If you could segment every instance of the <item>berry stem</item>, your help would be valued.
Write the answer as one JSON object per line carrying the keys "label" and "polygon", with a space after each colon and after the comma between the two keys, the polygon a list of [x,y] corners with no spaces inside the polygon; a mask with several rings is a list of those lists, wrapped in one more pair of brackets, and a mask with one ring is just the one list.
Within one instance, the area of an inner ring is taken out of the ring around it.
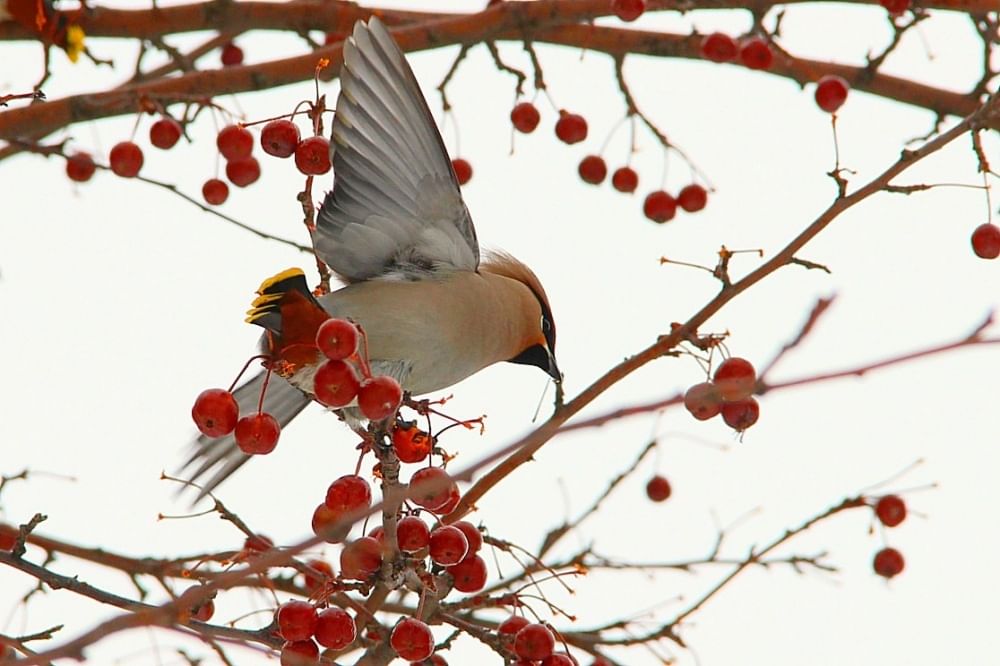
{"label": "berry stem", "polygon": [[[257,360],[262,360],[267,361],[271,360],[271,356],[267,354],[263,354],[259,355],[255,355],[248,359],[236,377],[228,388],[229,392],[233,391],[240,380],[249,367],[251,363]],[[265,380],[265,387],[266,385],[266,378]]]}
{"label": "berry stem", "polygon": [[272,365],[268,363],[266,370],[259,397],[257,409],[258,414],[263,414],[263,404],[267,388],[268,388],[269,382],[272,375]]}

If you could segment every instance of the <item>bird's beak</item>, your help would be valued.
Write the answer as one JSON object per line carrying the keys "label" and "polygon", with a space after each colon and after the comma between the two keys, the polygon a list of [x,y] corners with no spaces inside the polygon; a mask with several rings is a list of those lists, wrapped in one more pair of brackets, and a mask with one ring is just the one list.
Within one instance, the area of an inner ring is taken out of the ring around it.
{"label": "bird's beak", "polygon": [[546,370],[550,377],[558,384],[562,382],[562,374],[559,369],[554,355],[546,345],[545,349],[548,359],[548,366]]}

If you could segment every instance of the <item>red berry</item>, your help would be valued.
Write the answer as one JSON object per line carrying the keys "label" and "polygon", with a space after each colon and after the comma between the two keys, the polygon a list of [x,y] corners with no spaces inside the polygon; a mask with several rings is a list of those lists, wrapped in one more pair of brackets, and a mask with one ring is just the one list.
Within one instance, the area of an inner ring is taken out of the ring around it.
{"label": "red berry", "polygon": [[643,206],[643,211],[646,217],[651,220],[658,223],[663,223],[671,220],[676,216],[677,201],[665,191],[655,191],[646,196]]}
{"label": "red berry", "polygon": [[66,167],[67,176],[72,180],[78,182],[86,182],[92,177],[96,170],[96,166],[90,154],[79,150],[67,158]]}
{"label": "red berry", "polygon": [[315,607],[306,601],[296,600],[291,600],[278,607],[276,618],[279,633],[286,641],[297,641],[311,638],[315,630],[317,619],[317,612]]}
{"label": "red berry", "polygon": [[894,527],[900,524],[906,518],[907,510],[905,502],[899,497],[895,495],[887,495],[879,499],[875,507],[875,513],[882,524],[888,527]]}
{"label": "red berry", "polygon": [[605,178],[607,174],[607,167],[604,160],[600,156],[594,155],[588,155],[579,163],[578,172],[582,180],[590,184],[600,184]]}
{"label": "red berry", "polygon": [[368,536],[369,536],[377,540],[380,544],[384,544],[384,530],[383,526],[379,525],[370,530]]}
{"label": "red berry", "polygon": [[695,184],[691,184],[684,187],[677,196],[677,202],[686,212],[696,212],[701,210],[706,206],[707,200],[707,192],[702,186]]}
{"label": "red berry", "polygon": [[645,4],[644,0],[613,0],[612,5],[612,10],[619,19],[626,22],[630,22],[634,21],[644,13],[645,9]]}
{"label": "red berry", "polygon": [[435,529],[430,533],[429,550],[430,557],[435,563],[447,566],[456,564],[465,558],[468,551],[468,542],[462,531],[451,525],[446,525]]}
{"label": "red berry", "polygon": [[351,403],[357,395],[360,387],[360,383],[352,366],[343,361],[329,360],[319,367],[314,377],[314,392],[317,400],[328,407],[341,408]]}
{"label": "red berry", "polygon": [[163,117],[155,122],[150,128],[149,135],[150,141],[155,147],[166,150],[173,147],[179,139],[182,133],[182,129],[179,123],[168,117]]}
{"label": "red berry", "polygon": [[294,158],[296,166],[300,172],[306,175],[321,175],[326,173],[331,169],[329,141],[325,137],[319,136],[312,136],[301,141],[295,149]]}
{"label": "red berry", "polygon": [[280,657],[280,666],[312,666],[319,663],[319,649],[315,642],[310,639],[305,640],[286,642],[282,647]]}
{"label": "red berry", "polygon": [[731,357],[722,362],[714,372],[713,380],[716,385],[723,400],[728,401],[736,401],[750,396],[755,387],[757,378],[754,366],[748,360],[738,357]]}
{"label": "red berry", "polygon": [[402,518],[397,525],[397,539],[400,550],[404,552],[411,553],[416,552],[428,546],[430,539],[430,532],[429,528],[425,522],[417,516],[413,515],[409,515]]}
{"label": "red berry", "polygon": [[580,142],[587,138],[588,128],[586,120],[580,115],[561,110],[560,115],[555,127],[556,136],[565,143],[571,144]]}
{"label": "red berry", "polygon": [[530,623],[525,617],[517,615],[513,615],[502,622],[498,627],[498,633],[502,635],[514,635],[524,627]]}
{"label": "red berry", "polygon": [[848,94],[849,86],[846,80],[839,76],[833,75],[826,75],[819,79],[814,95],[816,102],[820,109],[829,113],[833,113],[839,109],[846,100]]}
{"label": "red berry", "polygon": [[408,463],[415,463],[423,461],[432,451],[434,442],[428,434],[418,428],[414,422],[404,422],[395,424],[392,434],[392,443],[393,449],[400,461]]}
{"label": "red berry", "polygon": [[312,517],[311,526],[314,534],[323,538],[330,543],[337,543],[343,541],[347,536],[350,530],[350,524],[345,524],[331,532],[330,528],[342,518],[345,513],[341,510],[332,509],[324,502],[317,506]]}
{"label": "red berry", "polygon": [[223,66],[233,66],[242,64],[244,59],[244,54],[241,48],[233,43],[230,42],[223,46],[220,59]]}
{"label": "red berry", "polygon": [[393,629],[390,639],[390,645],[401,658],[413,661],[421,661],[431,656],[434,646],[434,638],[428,626],[423,622],[414,618],[404,618]]}
{"label": "red berry", "polygon": [[228,125],[221,130],[217,136],[216,142],[218,150],[227,161],[246,159],[251,156],[253,145],[253,137],[249,130],[239,125]]}
{"label": "red berry", "polygon": [[510,114],[511,121],[515,129],[523,133],[531,133],[536,129],[540,121],[540,114],[536,107],[530,102],[520,102],[514,106]]}
{"label": "red berry", "polygon": [[989,223],[984,223],[975,229],[972,235],[971,240],[972,246],[975,253],[978,257],[986,259],[994,259],[1000,256],[1000,226]]}
{"label": "red berry", "polygon": [[334,572],[332,567],[328,562],[318,559],[311,559],[306,563],[310,568],[316,571],[318,575],[313,575],[308,573],[304,574],[304,580],[303,585],[311,594],[320,589],[326,581],[334,577]]}
{"label": "red berry", "polygon": [[662,502],[669,498],[671,494],[671,487],[667,479],[661,475],[656,475],[649,480],[646,487],[647,496],[654,502]]}
{"label": "red berry", "polygon": [[274,547],[274,542],[270,537],[260,534],[254,534],[245,539],[243,548],[248,554],[257,553],[262,553],[269,550]]}
{"label": "red berry", "polygon": [[705,58],[714,62],[728,62],[735,59],[739,50],[736,41],[728,35],[718,32],[714,32],[704,37],[701,44],[701,53]]}
{"label": "red berry", "polygon": [[226,173],[227,177],[231,182],[239,187],[246,187],[258,180],[260,176],[260,167],[258,161],[252,156],[244,159],[232,160],[228,161],[226,165]]}
{"label": "red berry", "polygon": [[513,638],[514,635],[529,623],[528,619],[519,615],[512,615],[499,624],[497,631],[502,637],[508,637]]}
{"label": "red berry", "polygon": [[629,167],[625,166],[618,169],[612,174],[612,184],[615,189],[624,193],[630,193],[634,192],[638,185],[638,176],[636,172]]}
{"label": "red berry", "polygon": [[487,578],[487,567],[484,559],[478,555],[471,555],[454,565],[446,568],[447,572],[452,576],[454,589],[466,593],[474,593],[482,590],[485,586]]}
{"label": "red berry", "polygon": [[371,489],[367,481],[359,475],[344,475],[331,483],[326,494],[325,503],[331,509],[345,513],[370,507],[372,499]]}
{"label": "red berry", "polygon": [[315,632],[315,639],[322,647],[338,650],[343,648],[352,643],[356,637],[356,626],[350,615],[341,608],[330,607],[318,614]]}
{"label": "red berry", "polygon": [[546,626],[534,623],[525,626],[515,635],[514,650],[519,658],[531,660],[542,660],[551,655],[554,649],[555,642],[554,637]]}
{"label": "red berry", "polygon": [[899,15],[906,11],[910,6],[910,0],[879,0],[879,4],[887,10],[889,14],[894,16]]}
{"label": "red berry", "polygon": [[208,599],[196,607],[192,608],[191,613],[192,619],[202,622],[208,622],[214,614],[215,608],[214,602],[212,599]]}
{"label": "red berry", "polygon": [[449,491],[449,495],[444,504],[434,509],[431,509],[431,512],[440,515],[446,515],[455,510],[461,498],[461,495],[457,486],[458,485],[453,485]]}
{"label": "red berry", "polygon": [[448,502],[451,489],[455,484],[448,473],[444,469],[437,467],[427,467],[419,470],[412,475],[409,486],[417,491],[411,497],[413,502],[426,509],[434,511],[439,509]]}
{"label": "red berry", "polygon": [[877,574],[886,578],[891,578],[902,572],[904,568],[904,560],[902,555],[898,550],[888,547],[879,551],[875,556],[873,562],[873,566],[874,570]]}
{"label": "red berry", "polygon": [[748,68],[758,70],[766,70],[773,64],[773,54],[767,41],[759,37],[752,37],[742,42],[740,49],[739,56],[742,63]]}
{"label": "red berry", "polygon": [[722,408],[723,401],[716,385],[710,382],[703,382],[689,387],[684,397],[684,404],[688,411],[698,420],[708,420],[719,414]]}
{"label": "red berry", "polygon": [[127,178],[135,177],[139,172],[144,162],[143,154],[140,147],[136,144],[130,141],[124,141],[118,143],[111,149],[109,159],[110,168],[116,175]]}
{"label": "red berry", "polygon": [[235,439],[237,444],[242,452],[251,455],[255,454],[260,455],[269,453],[275,449],[280,433],[280,425],[274,417],[267,413],[258,413],[240,418],[237,422],[235,429]]}
{"label": "red berry", "polygon": [[300,141],[300,133],[296,124],[287,119],[276,119],[267,123],[262,130],[260,140],[262,148],[267,154],[281,158],[287,158],[294,154]]}
{"label": "red berry", "polygon": [[473,525],[467,521],[454,522],[454,527],[460,529],[466,537],[468,544],[468,554],[477,553],[482,547],[483,541],[482,533]]}
{"label": "red berry", "polygon": [[380,569],[382,547],[378,540],[369,536],[365,536],[347,544],[341,552],[340,562],[343,579],[365,581]]}
{"label": "red berry", "polygon": [[541,661],[541,666],[577,666],[576,660],[564,653],[555,653]]}
{"label": "red berry", "polygon": [[471,180],[473,172],[471,164],[466,160],[462,158],[457,158],[452,160],[452,167],[455,173],[456,179],[459,185],[464,185]]}
{"label": "red berry", "polygon": [[232,433],[237,424],[239,407],[231,392],[223,389],[207,389],[198,396],[192,408],[192,417],[197,427],[207,437],[219,437]]}
{"label": "red berry", "polygon": [[229,193],[228,185],[224,181],[212,178],[206,181],[202,188],[203,197],[208,204],[213,205],[220,205],[227,200]]}
{"label": "red berry", "polygon": [[364,380],[358,391],[358,405],[365,417],[373,421],[383,420],[395,414],[402,401],[402,389],[396,380],[388,376],[379,376]]}
{"label": "red berry", "polygon": [[732,428],[740,432],[745,430],[755,424],[759,416],[759,406],[756,400],[752,396],[744,399],[723,404],[721,411],[724,422]]}
{"label": "red berry", "polygon": [[357,350],[359,337],[357,327],[347,319],[332,318],[327,320],[319,327],[316,337],[316,345],[327,358],[333,360],[342,360],[351,356]]}

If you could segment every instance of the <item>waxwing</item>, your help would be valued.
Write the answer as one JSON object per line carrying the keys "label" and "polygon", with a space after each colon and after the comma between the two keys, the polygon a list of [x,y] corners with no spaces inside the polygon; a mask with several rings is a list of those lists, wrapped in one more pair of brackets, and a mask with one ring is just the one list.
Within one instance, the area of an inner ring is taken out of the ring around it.
{"label": "waxwing", "polygon": [[[462,198],[453,168],[431,113],[403,53],[377,17],[366,24],[359,21],[344,46],[344,62],[330,143],[335,186],[322,203],[312,240],[317,254],[347,285],[340,289],[313,299],[301,270],[289,269],[265,281],[247,320],[278,336],[292,328],[287,318],[326,314],[355,321],[366,334],[372,373],[393,376],[404,390],[415,396],[443,390],[488,366],[504,361],[538,366],[558,382],[562,379],[554,358],[556,331],[547,297],[536,275],[525,265],[504,252],[481,256],[474,225]],[[230,436],[214,439],[200,437],[186,466],[203,489],[201,495],[207,494],[249,459]],[[265,393],[263,406],[283,427],[312,401],[312,372],[307,368],[287,381],[273,376]],[[241,415],[255,412],[264,376],[264,372],[235,390]],[[271,307],[282,294],[300,295],[301,309]]]}

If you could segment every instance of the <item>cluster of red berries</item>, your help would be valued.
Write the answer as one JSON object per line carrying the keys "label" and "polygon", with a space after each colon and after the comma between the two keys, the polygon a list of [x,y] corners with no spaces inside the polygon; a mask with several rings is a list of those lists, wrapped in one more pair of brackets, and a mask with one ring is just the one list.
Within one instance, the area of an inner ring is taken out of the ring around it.
{"label": "cluster of red berries", "polygon": [[402,389],[396,380],[388,376],[373,376],[366,360],[359,352],[359,331],[353,323],[345,319],[329,318],[317,330],[316,345],[327,359],[317,370],[314,377],[314,392],[317,400],[326,406],[337,409],[348,406],[356,399],[358,406],[365,417],[373,421],[381,421],[395,414],[402,402]]}
{"label": "cluster of red berries", "polygon": [[702,382],[689,388],[684,397],[684,405],[697,420],[708,420],[721,413],[725,423],[737,431],[741,432],[755,424],[759,416],[759,405],[752,396],[757,380],[755,368],[748,360],[737,357],[730,357],[721,363],[716,370],[711,381]]}
{"label": "cluster of red berries", "polygon": [[[588,126],[586,120],[583,116],[560,109],[558,118],[554,130],[557,138],[564,143],[571,145],[585,140],[588,134]],[[530,102],[520,102],[513,107],[510,114],[511,123],[517,131],[527,134],[534,132],[540,122],[540,113],[535,105]]]}
{"label": "cluster of red berries", "polygon": [[275,157],[286,158],[293,156],[296,167],[303,174],[309,176],[321,175],[330,171],[329,140],[321,136],[310,136],[302,140],[297,125],[289,119],[276,119],[267,123],[262,130],[260,141],[264,152]]}
{"label": "cluster of red berries", "polygon": [[[136,177],[144,164],[144,155],[141,147],[132,140],[119,142],[113,146],[109,154],[109,167],[118,176],[128,178]],[[170,116],[163,116],[150,125],[149,136],[152,145],[163,150],[169,150],[177,143],[183,132],[181,125]],[[96,166],[91,155],[84,151],[78,151],[67,157],[66,172],[68,177],[75,182],[86,182],[95,174]]]}
{"label": "cluster of red berries", "polygon": [[[903,499],[896,495],[886,495],[878,499],[874,504],[874,511],[877,518],[885,527],[894,528],[903,522],[907,514],[907,508]],[[905,565],[903,556],[896,548],[886,547],[877,552],[873,560],[873,569],[879,575],[888,579],[900,574],[903,570]]]}
{"label": "cluster of red berries", "polygon": [[232,391],[219,388],[202,390],[192,408],[192,417],[200,432],[207,437],[220,437],[234,433],[235,440],[242,451],[248,454],[267,454],[274,450],[280,434],[280,425],[272,415],[260,411],[241,417],[239,415],[239,406]]}
{"label": "cluster of red berries", "polygon": [[556,637],[548,627],[539,623],[530,623],[524,616],[513,615],[501,623],[497,630],[502,646],[512,653],[517,660],[514,664],[541,664],[541,666],[575,666],[578,662],[566,652],[555,652]]}
{"label": "cluster of red berries", "polygon": [[704,37],[701,44],[701,53],[703,57],[711,61],[719,63],[731,62],[737,60],[748,68],[758,70],[768,70],[773,63],[774,56],[768,41],[760,36],[749,36],[738,42],[728,35],[720,32],[714,32]]}
{"label": "cluster of red berries", "polygon": [[349,613],[338,607],[333,606],[320,610],[310,602],[299,600],[291,600],[278,607],[275,616],[278,634],[286,641],[281,650],[281,665],[292,665],[319,664],[319,644],[328,649],[340,650],[353,643],[356,637],[356,628],[354,620]]}
{"label": "cluster of red berries", "polygon": [[[456,483],[443,468],[425,467],[411,477],[409,486],[418,490],[411,499],[420,509],[401,517],[397,524],[397,542],[400,550],[416,562],[429,556],[432,562],[452,575],[454,589],[463,592],[477,592],[485,585],[487,574],[486,562],[477,554],[483,543],[480,532],[470,523],[462,521],[452,525],[439,525],[432,530],[417,514],[422,510],[434,515],[444,515],[453,511],[461,497]],[[344,516],[370,508],[372,497],[368,483],[358,475],[346,475],[336,480],[329,486],[324,502],[314,510],[312,525],[313,532],[332,543],[344,541],[350,529],[349,523],[334,527]],[[380,569],[382,561],[383,528],[378,526],[365,536],[345,544],[340,559],[342,579],[366,581]]]}
{"label": "cluster of red berries", "polygon": [[[681,189],[676,198],[662,189],[649,193],[644,200],[643,211],[646,217],[658,223],[668,222],[675,217],[678,207],[688,212],[696,212],[701,210],[707,205],[707,191],[701,185],[691,184]],[[605,180],[608,170],[604,159],[597,155],[588,155],[581,160],[578,169],[579,176],[586,183],[597,185]],[[611,183],[616,190],[623,193],[632,193],[637,189],[639,180],[637,172],[627,165],[617,169],[612,175]]]}
{"label": "cluster of red berries", "polygon": [[[359,336],[357,327],[347,320],[332,318],[325,321],[317,331],[315,346],[329,359],[316,370],[314,391],[318,402],[334,408],[344,407],[356,400],[365,417],[374,421],[383,420],[395,414],[402,401],[402,389],[396,380],[387,376],[372,376],[367,361],[358,354]],[[247,454],[268,454],[275,448],[280,432],[280,424],[269,414],[261,411],[239,418],[239,405],[230,389],[207,389],[198,396],[192,409],[192,417],[199,430],[208,437],[219,437],[233,433],[240,449]],[[361,369],[361,379],[353,367],[356,363]]]}

